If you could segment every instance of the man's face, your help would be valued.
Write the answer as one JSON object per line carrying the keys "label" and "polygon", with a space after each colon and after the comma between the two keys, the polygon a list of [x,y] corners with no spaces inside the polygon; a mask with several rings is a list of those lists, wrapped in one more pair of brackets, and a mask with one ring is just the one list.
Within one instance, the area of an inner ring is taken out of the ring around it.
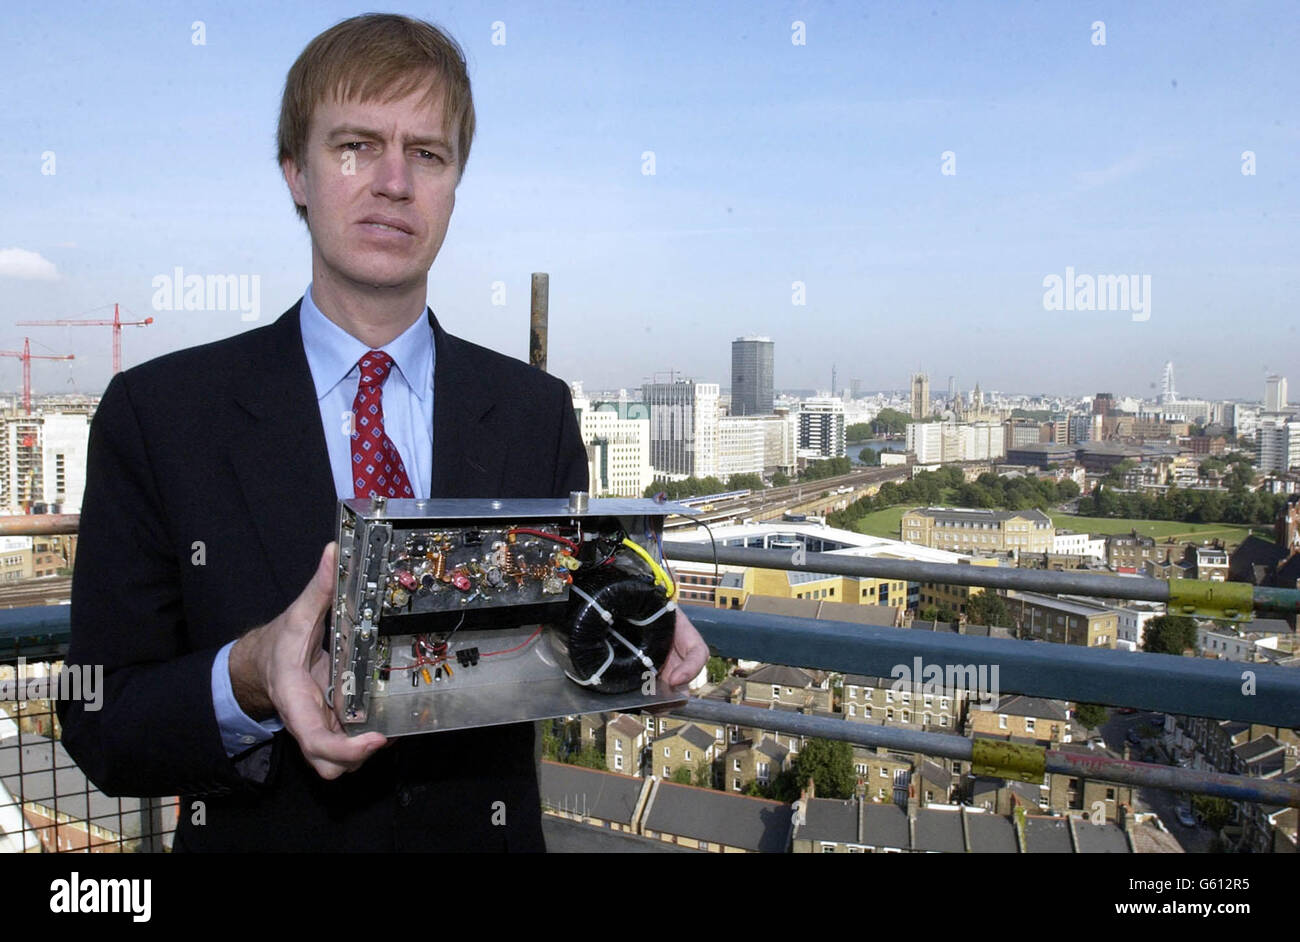
{"label": "man's face", "polygon": [[318,104],[312,117],[301,169],[289,158],[281,166],[295,200],[306,207],[313,244],[314,278],[336,288],[359,287],[412,288],[426,283],[427,274],[443,242],[454,206],[458,171],[458,144],[454,127],[449,139],[444,129],[441,95],[430,106],[419,92],[390,103],[325,100]]}

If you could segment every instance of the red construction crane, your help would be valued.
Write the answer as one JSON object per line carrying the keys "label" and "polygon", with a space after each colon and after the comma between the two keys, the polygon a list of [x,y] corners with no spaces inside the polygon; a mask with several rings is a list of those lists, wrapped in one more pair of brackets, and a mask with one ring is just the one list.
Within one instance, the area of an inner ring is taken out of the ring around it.
{"label": "red construction crane", "polygon": [[139,321],[120,321],[119,310],[119,305],[114,303],[114,316],[112,320],[81,320],[65,319],[38,321],[22,321],[16,322],[18,326],[111,326],[113,330],[113,373],[116,374],[121,371],[121,327],[126,326],[144,326],[152,323],[154,318],[148,317]]}
{"label": "red construction crane", "polygon": [[70,360],[75,359],[75,355],[34,355],[30,353],[29,338],[24,338],[24,351],[0,351],[0,356],[11,356],[20,358],[23,363],[23,378],[24,410],[26,414],[30,415],[31,381],[30,363],[32,359]]}

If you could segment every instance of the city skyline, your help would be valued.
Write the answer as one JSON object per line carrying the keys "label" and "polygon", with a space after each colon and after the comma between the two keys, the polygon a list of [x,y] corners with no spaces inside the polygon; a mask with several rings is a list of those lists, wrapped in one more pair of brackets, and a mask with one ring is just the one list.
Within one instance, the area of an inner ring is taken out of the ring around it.
{"label": "city skyline", "polygon": [[[551,273],[550,371],[593,388],[633,387],[666,364],[704,381],[727,382],[729,344],[737,335],[766,334],[779,346],[774,387],[821,389],[835,364],[843,386],[901,390],[918,360],[933,377],[1028,395],[1155,395],[1162,364],[1174,361],[1183,397],[1259,400],[1267,373],[1300,373],[1289,302],[1300,271],[1292,246],[1299,206],[1294,112],[1300,84],[1288,57],[1300,30],[1282,2],[1250,3],[1226,21],[1212,4],[1046,9],[1027,3],[845,11],[823,4],[596,10],[565,3],[540,12],[509,1],[438,11],[468,52],[480,127],[445,247],[430,276],[429,301],[450,332],[525,359],[530,271]],[[152,326],[123,332],[124,365],[266,324],[297,299],[310,278],[310,247],[275,165],[272,143],[283,73],[311,35],[355,10],[344,2],[288,12],[239,3],[207,17],[175,2],[133,10],[82,4],[11,11],[3,39],[12,122],[1,146],[0,220],[0,348],[76,354],[71,364],[33,363],[35,392],[100,392],[110,376],[110,331],[14,327],[16,320],[76,317],[116,301]],[[257,278],[259,316],[159,307],[157,279],[175,272]],[[0,387],[18,387],[21,364],[0,362]]]}

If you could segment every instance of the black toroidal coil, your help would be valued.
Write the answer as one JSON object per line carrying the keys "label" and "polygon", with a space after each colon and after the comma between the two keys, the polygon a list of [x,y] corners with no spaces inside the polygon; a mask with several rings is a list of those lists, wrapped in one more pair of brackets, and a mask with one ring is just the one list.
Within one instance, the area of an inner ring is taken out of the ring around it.
{"label": "black toroidal coil", "polygon": [[[646,579],[613,567],[606,567],[575,581],[573,586],[591,598],[571,590],[568,617],[562,628],[567,627],[567,644],[572,676],[586,682],[599,673],[600,679],[587,687],[605,693],[626,693],[644,687],[650,669],[642,658],[646,657],[652,662],[656,673],[663,665],[672,644],[676,611],[668,610],[644,626],[632,624],[628,619],[644,620],[663,610],[666,602],[664,592]],[[608,623],[601,613],[601,608],[613,616],[613,624]]]}

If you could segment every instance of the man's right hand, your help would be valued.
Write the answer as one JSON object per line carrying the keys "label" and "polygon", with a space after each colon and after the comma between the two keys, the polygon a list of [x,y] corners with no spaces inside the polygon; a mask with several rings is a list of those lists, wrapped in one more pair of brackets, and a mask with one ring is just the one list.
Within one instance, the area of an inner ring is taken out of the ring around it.
{"label": "man's right hand", "polygon": [[388,741],[381,733],[368,733],[353,737],[346,734],[325,697],[329,679],[329,658],[322,646],[325,616],[331,605],[335,586],[337,542],[326,546],[314,576],[299,597],[276,619],[243,635],[231,649],[229,662],[232,690],[240,706],[249,717],[261,721],[276,715],[298,743],[303,755],[322,778],[330,780],[359,767]]}

